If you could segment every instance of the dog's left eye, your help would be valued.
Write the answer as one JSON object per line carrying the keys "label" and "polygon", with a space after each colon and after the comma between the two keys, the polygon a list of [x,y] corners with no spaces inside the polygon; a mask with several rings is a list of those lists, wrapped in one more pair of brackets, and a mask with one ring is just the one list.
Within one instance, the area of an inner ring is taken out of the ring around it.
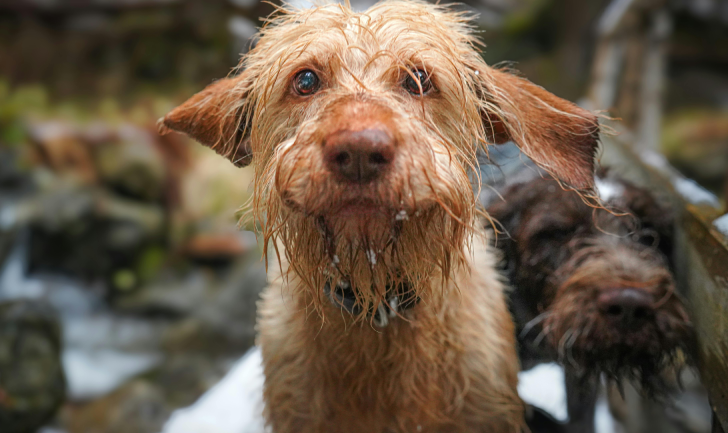
{"label": "dog's left eye", "polygon": [[533,237],[539,241],[550,240],[560,240],[565,239],[570,237],[574,234],[574,230],[566,228],[553,227],[555,228],[548,228],[540,231]]}
{"label": "dog's left eye", "polygon": [[319,84],[319,79],[317,75],[313,71],[309,70],[303,70],[296,74],[293,81],[293,85],[294,89],[299,95],[306,96],[310,95],[314,93],[318,90]]}
{"label": "dog's left eye", "polygon": [[432,86],[429,76],[425,71],[417,69],[419,70],[412,71],[412,74],[408,74],[403,84],[406,90],[412,94],[417,95],[423,95],[427,93],[431,90]]}

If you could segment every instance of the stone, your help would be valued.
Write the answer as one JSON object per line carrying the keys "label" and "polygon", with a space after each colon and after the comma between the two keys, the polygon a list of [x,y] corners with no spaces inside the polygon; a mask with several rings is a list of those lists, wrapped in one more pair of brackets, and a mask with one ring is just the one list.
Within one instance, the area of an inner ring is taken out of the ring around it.
{"label": "stone", "polygon": [[160,200],[165,192],[165,185],[167,177],[167,171],[163,157],[153,143],[153,138],[147,131],[131,126],[120,128],[118,141],[107,142],[97,146],[94,153],[96,163],[101,179],[115,189],[130,197],[147,201]]}
{"label": "stone", "polygon": [[58,319],[50,306],[40,301],[20,300],[0,303],[0,423],[3,433],[32,433],[52,418],[64,399],[66,386],[60,355],[61,351],[60,330]]}
{"label": "stone", "polygon": [[171,411],[164,399],[162,391],[158,387],[137,378],[113,393],[89,403],[65,407],[61,417],[65,428],[71,432],[80,433],[154,433],[160,430]]}

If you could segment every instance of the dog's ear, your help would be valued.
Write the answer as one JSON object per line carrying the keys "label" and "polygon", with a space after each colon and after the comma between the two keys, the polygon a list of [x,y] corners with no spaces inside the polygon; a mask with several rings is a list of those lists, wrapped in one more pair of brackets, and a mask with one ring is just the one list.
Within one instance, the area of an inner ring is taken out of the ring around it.
{"label": "dog's ear", "polygon": [[480,74],[485,95],[485,101],[482,115],[489,141],[498,144],[511,140],[517,144],[533,161],[562,180],[579,190],[585,190],[593,188],[595,157],[598,148],[599,124],[596,115],[552,94],[540,87],[526,80],[499,70],[489,68]]}
{"label": "dog's ear", "polygon": [[183,133],[214,150],[238,166],[242,167],[250,164],[252,157],[250,145],[250,127],[249,122],[252,117],[250,113],[249,104],[244,100],[247,94],[243,76],[218,80],[190,98],[161,119],[158,124],[160,133],[164,134],[171,130]]}

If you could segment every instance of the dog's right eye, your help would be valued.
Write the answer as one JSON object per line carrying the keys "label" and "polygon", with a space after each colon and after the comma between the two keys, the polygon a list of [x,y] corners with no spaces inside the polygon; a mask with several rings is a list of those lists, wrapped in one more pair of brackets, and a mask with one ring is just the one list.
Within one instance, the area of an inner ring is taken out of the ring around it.
{"label": "dog's right eye", "polygon": [[414,95],[422,95],[426,94],[431,90],[432,86],[431,80],[426,72],[420,69],[412,71],[412,75],[408,74],[404,81],[403,85],[408,92]]}
{"label": "dog's right eye", "polygon": [[297,73],[293,81],[293,85],[294,89],[299,95],[304,96],[312,95],[314,93],[318,90],[319,84],[319,79],[317,75],[313,71],[309,70],[304,70]]}

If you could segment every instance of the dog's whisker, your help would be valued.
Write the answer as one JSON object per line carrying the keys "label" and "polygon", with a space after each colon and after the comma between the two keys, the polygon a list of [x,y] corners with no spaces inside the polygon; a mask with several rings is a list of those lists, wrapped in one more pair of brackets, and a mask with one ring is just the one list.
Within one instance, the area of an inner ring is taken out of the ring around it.
{"label": "dog's whisker", "polygon": [[533,328],[541,323],[545,320],[550,316],[550,312],[547,311],[540,314],[533,319],[526,323],[519,335],[520,338],[524,338]]}
{"label": "dog's whisker", "polygon": [[567,359],[569,363],[572,367],[577,368],[579,364],[578,364],[574,358],[572,349],[576,341],[580,335],[580,330],[576,328],[574,332],[566,343],[566,349]]}
{"label": "dog's whisker", "polygon": [[548,326],[543,328],[541,332],[535,338],[533,343],[535,346],[539,346],[545,337],[549,334],[551,330],[551,326]]}

